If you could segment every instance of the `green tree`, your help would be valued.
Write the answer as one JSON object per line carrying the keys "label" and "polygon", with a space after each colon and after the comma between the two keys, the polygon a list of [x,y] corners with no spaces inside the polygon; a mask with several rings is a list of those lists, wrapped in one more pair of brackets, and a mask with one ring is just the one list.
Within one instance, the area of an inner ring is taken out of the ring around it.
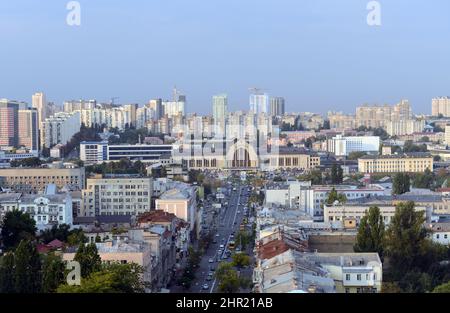
{"label": "green tree", "polygon": [[446,283],[438,286],[435,289],[434,287],[433,293],[450,293],[450,281]]}
{"label": "green tree", "polygon": [[75,229],[71,231],[67,238],[67,243],[70,244],[68,245],[73,247],[75,246],[79,246],[79,245],[87,242],[88,240],[84,233],[81,229]]}
{"label": "green tree", "polygon": [[98,251],[96,246],[93,242],[92,244],[81,244],[78,249],[74,258],[74,260],[80,263],[81,271],[81,276],[84,278],[88,277],[91,273],[99,271],[101,268],[101,259],[99,255],[98,256]]}
{"label": "green tree", "polygon": [[235,293],[239,291],[241,283],[239,276],[236,270],[234,270],[231,263],[221,262],[218,267],[215,274],[218,281],[218,287],[220,292],[229,293]]}
{"label": "green tree", "polygon": [[327,199],[326,201],[327,205],[332,205],[337,201],[342,204],[346,202],[347,200],[345,194],[339,194],[334,187],[332,189],[328,195]]}
{"label": "green tree", "polygon": [[249,266],[251,260],[249,256],[243,253],[237,253],[232,256],[232,265],[238,268],[239,269],[243,268],[241,267]]}
{"label": "green tree", "polygon": [[377,252],[382,258],[383,254],[383,244],[385,233],[385,227],[382,215],[380,213],[380,209],[375,206],[369,208],[369,210],[363,218],[361,219],[356,239],[356,243],[354,247],[354,252]]}
{"label": "green tree", "polygon": [[0,294],[5,293],[14,293],[15,291],[14,268],[14,253],[10,252],[4,255],[0,260]]}
{"label": "green tree", "polygon": [[29,214],[20,212],[19,210],[14,210],[6,213],[2,223],[0,224],[1,230],[1,236],[3,239],[3,243],[7,250],[8,249],[14,248],[23,240],[30,240],[34,238],[36,230],[36,224]]}
{"label": "green tree", "polygon": [[41,292],[41,260],[35,246],[31,242],[27,240],[22,240],[15,251],[14,256],[15,263],[14,280],[14,284],[15,292],[20,293],[37,293]]}
{"label": "green tree", "polygon": [[343,181],[343,170],[341,166],[335,163],[336,164],[333,164],[331,171],[331,180],[332,184],[341,184]]}
{"label": "green tree", "polygon": [[432,172],[428,168],[423,172],[425,173],[419,173],[414,176],[413,181],[413,187],[418,188],[424,188],[429,189],[431,188],[434,181],[434,176]]}
{"label": "green tree", "polygon": [[394,177],[392,191],[394,195],[400,195],[406,193],[410,191],[410,178],[408,174],[404,173],[397,173]]}
{"label": "green tree", "polygon": [[396,207],[396,212],[386,232],[385,255],[389,258],[389,262],[391,270],[390,273],[395,281],[399,281],[419,263],[420,263],[421,249],[427,237],[427,233],[423,225],[425,221],[424,213],[420,211],[415,211],[415,206],[414,202],[408,202],[404,203],[399,203]]}
{"label": "green tree", "polygon": [[353,151],[355,152],[351,152],[348,156],[347,159],[350,160],[357,160],[362,157],[366,155],[366,152],[365,152]]}
{"label": "green tree", "polygon": [[56,291],[59,285],[63,284],[65,277],[65,267],[66,269],[65,263],[60,256],[58,256],[53,253],[48,253],[44,258],[42,269],[42,292],[47,293],[52,293]]}
{"label": "green tree", "polygon": [[64,284],[59,286],[57,290],[58,293],[143,293],[148,286],[143,280],[144,268],[134,263],[128,264],[119,264],[116,263],[103,266],[101,270],[94,272],[87,278],[82,278],[81,285],[79,286],[71,286]]}
{"label": "green tree", "polygon": [[67,242],[67,237],[71,234],[70,227],[69,225],[65,224],[61,224],[57,225],[53,225],[52,229],[47,229],[41,232],[41,239],[45,242],[43,243],[48,243],[56,239],[57,239],[63,242]]}
{"label": "green tree", "polygon": [[245,250],[247,246],[251,241],[251,235],[247,232],[243,231],[239,231],[235,238],[235,242],[240,245],[241,245],[242,250]]}

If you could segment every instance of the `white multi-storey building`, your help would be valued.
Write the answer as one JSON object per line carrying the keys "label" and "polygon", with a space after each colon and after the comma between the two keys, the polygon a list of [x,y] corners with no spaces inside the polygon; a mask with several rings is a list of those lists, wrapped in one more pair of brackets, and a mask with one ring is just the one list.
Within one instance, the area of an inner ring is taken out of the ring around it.
{"label": "white multi-storey building", "polygon": [[62,144],[64,145],[71,140],[71,139],[76,133],[80,131],[80,115],[78,112],[70,113],[60,112],[46,119],[43,123],[41,145],[50,148],[58,144]]}
{"label": "white multi-storey building", "polygon": [[377,136],[364,136],[344,137],[340,135],[328,140],[328,152],[332,152],[337,156],[347,156],[353,152],[367,152],[376,153],[379,151],[380,143],[380,138]]}
{"label": "white multi-storey building", "polygon": [[414,120],[410,119],[412,120],[401,120],[391,121],[387,122],[386,126],[386,130],[389,135],[392,136],[398,136],[409,135],[415,133],[422,133],[426,125],[425,120]]}
{"label": "white multi-storey building", "polygon": [[87,216],[110,215],[136,215],[150,211],[151,207],[152,188],[152,178],[148,178],[144,177],[140,178],[127,177],[107,178],[100,177],[87,179],[86,189],[82,191],[82,202],[83,210],[81,216]]}
{"label": "white multi-storey building", "polygon": [[72,225],[73,221],[72,203],[72,199],[69,193],[65,194],[43,195],[34,195],[30,194],[24,195],[20,194],[16,194],[0,196],[0,218],[4,216],[9,211],[16,209],[24,213],[28,213],[36,222],[36,227],[40,230],[51,227],[54,225],[63,224]]}

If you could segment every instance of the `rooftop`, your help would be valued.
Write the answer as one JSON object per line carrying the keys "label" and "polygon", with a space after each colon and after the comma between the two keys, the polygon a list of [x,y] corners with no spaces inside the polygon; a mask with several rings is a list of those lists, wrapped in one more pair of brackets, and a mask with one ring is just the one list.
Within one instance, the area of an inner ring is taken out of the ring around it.
{"label": "rooftop", "polygon": [[361,159],[392,159],[411,158],[432,158],[434,157],[430,154],[425,152],[418,152],[414,153],[410,153],[391,155],[377,155],[379,156],[372,155],[367,155],[360,158]]}

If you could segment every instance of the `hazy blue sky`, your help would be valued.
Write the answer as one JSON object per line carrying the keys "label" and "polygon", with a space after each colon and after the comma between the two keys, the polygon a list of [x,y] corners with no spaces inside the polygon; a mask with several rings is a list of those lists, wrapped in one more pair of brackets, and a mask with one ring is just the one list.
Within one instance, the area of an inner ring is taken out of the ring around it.
{"label": "hazy blue sky", "polygon": [[353,113],[355,105],[363,103],[395,103],[402,98],[409,98],[416,112],[430,113],[431,97],[450,94],[450,0],[381,0],[382,27],[369,27],[366,22],[368,0],[85,0],[81,0],[82,18],[80,27],[66,26],[66,0],[2,0],[0,4],[0,98],[4,97],[31,102],[31,94],[42,89],[47,95],[47,99],[60,103],[65,99],[94,98],[100,101],[108,101],[112,97],[120,97],[120,102],[137,102],[142,104],[155,97],[169,98],[175,83],[188,97],[188,111],[210,112],[211,96],[217,93],[228,92],[231,109],[248,109],[248,87],[265,88],[272,95],[286,97],[288,111],[307,111],[324,112],[335,109]]}

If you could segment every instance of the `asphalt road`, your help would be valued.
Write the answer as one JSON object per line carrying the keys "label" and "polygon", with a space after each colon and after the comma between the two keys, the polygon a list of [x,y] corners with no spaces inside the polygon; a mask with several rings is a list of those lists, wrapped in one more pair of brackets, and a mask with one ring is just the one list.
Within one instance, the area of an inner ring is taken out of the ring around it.
{"label": "asphalt road", "polygon": [[[235,235],[239,232],[239,228],[244,216],[243,213],[243,209],[245,205],[240,206],[240,202],[244,200],[248,200],[247,196],[242,196],[242,191],[248,187],[236,186],[236,191],[232,190],[230,195],[227,199],[229,205],[221,208],[217,218],[219,219],[217,223],[218,229],[216,236],[217,243],[215,244],[211,243],[208,249],[202,258],[196,273],[196,279],[193,283],[190,291],[196,293],[210,293],[217,292],[217,281],[213,276],[212,280],[207,280],[212,265],[215,269],[221,261],[231,261],[231,258],[224,259],[227,250],[228,244],[232,239],[231,236],[234,231]],[[225,249],[222,249],[222,253],[219,255],[218,251],[223,243]],[[212,263],[208,262],[211,258],[214,262]],[[205,283],[208,288],[204,288]]]}

